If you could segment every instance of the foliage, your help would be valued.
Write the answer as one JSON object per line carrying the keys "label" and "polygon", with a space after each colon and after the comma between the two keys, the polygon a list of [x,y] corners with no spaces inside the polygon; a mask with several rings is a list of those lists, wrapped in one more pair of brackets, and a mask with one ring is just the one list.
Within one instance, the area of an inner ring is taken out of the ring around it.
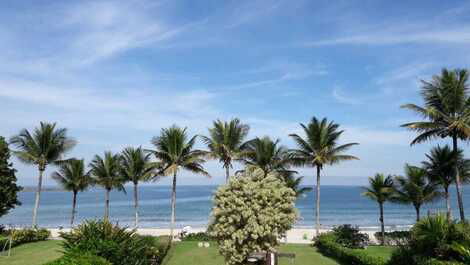
{"label": "foliage", "polygon": [[21,203],[18,199],[17,194],[23,189],[15,183],[18,181],[15,175],[16,170],[13,168],[12,163],[9,162],[10,156],[10,151],[8,145],[3,137],[0,136],[0,217],[8,213],[9,211],[17,206],[21,205]]}
{"label": "foliage", "polygon": [[69,233],[61,233],[61,237],[65,240],[63,244],[65,253],[84,252],[102,257],[109,261],[115,265],[121,265],[134,264],[138,265],[157,264],[154,260],[158,259],[158,256],[163,254],[159,252],[154,240],[150,240],[146,237],[142,237],[136,234],[134,230],[128,231],[124,228],[112,224],[106,221],[87,221],[74,229]]}
{"label": "foliage", "polygon": [[137,185],[141,181],[148,181],[152,177],[152,173],[154,173],[155,165],[151,161],[150,156],[151,154],[147,153],[140,147],[137,148],[129,147],[124,149],[121,155],[121,162],[120,173],[126,180],[131,182]]}
{"label": "foliage", "polygon": [[79,192],[84,191],[89,188],[92,183],[93,185],[93,180],[90,175],[86,170],[85,164],[83,159],[80,160],[76,159],[70,159],[61,163],[60,163],[58,171],[53,172],[52,178],[57,181],[64,190],[75,192]]}
{"label": "foliage", "polygon": [[46,229],[30,228],[25,228],[23,229],[18,229],[6,230],[4,234],[6,236],[3,238],[0,237],[0,248],[3,248],[3,246],[9,246],[8,244],[6,245],[4,244],[10,240],[12,240],[11,245],[13,247],[32,242],[43,241],[47,240],[51,236],[50,232]]}
{"label": "foliage", "polygon": [[297,211],[294,206],[295,199],[295,192],[291,189],[286,187],[276,174],[272,173],[266,176],[262,170],[257,170],[250,172],[246,172],[238,178],[231,179],[228,184],[219,188],[214,197],[214,204],[212,212],[213,220],[209,228],[210,235],[216,238],[219,245],[219,251],[224,257],[227,264],[235,265],[244,264],[251,253],[259,251],[273,251],[278,244],[278,239],[291,229],[297,217]]}
{"label": "foliage", "polygon": [[311,187],[302,187],[301,184],[304,178],[303,176],[297,177],[293,175],[297,172],[293,171],[286,171],[281,174],[282,178],[285,182],[287,187],[288,187],[295,191],[297,199],[312,191],[314,189]]}
{"label": "foliage", "polygon": [[320,252],[324,255],[335,259],[342,263],[346,264],[363,265],[386,265],[387,263],[383,258],[379,257],[375,257],[368,254],[362,250],[356,249],[351,249],[343,246],[335,241],[337,239],[335,233],[329,232],[331,233],[320,234],[315,240],[315,245]]}
{"label": "foliage", "polygon": [[337,239],[335,241],[345,247],[350,248],[364,248],[368,245],[369,241],[369,236],[364,233],[360,233],[359,228],[353,226],[349,224],[344,224],[346,225],[341,225],[333,228],[333,233]]}
{"label": "foliage", "polygon": [[125,191],[124,184],[125,180],[120,173],[121,166],[120,164],[121,158],[119,154],[114,154],[110,152],[105,152],[103,158],[96,154],[90,165],[91,173],[94,178],[94,183],[99,185],[108,190],[116,189],[119,191]]}
{"label": "foliage", "polygon": [[[403,246],[408,244],[410,239],[411,235],[410,231],[394,231],[392,232],[386,232],[384,233],[385,237],[385,245],[396,246]],[[374,235],[375,238],[381,242],[383,241],[381,232],[376,232]]]}
{"label": "foliage", "polygon": [[45,265],[112,265],[112,263],[101,257],[96,256],[89,253],[83,253],[80,252],[76,253],[68,253],[62,257],[54,261],[46,263]]}
{"label": "foliage", "polygon": [[420,209],[423,204],[435,201],[440,198],[442,195],[436,183],[428,180],[427,173],[425,169],[405,164],[405,177],[399,176],[395,177],[394,184],[394,195],[391,201],[403,204],[409,204],[413,205],[416,211],[417,221],[420,219]]}
{"label": "foliage", "polygon": [[242,123],[237,117],[229,122],[224,122],[220,120],[213,121],[213,127],[209,129],[209,137],[202,136],[202,139],[209,149],[209,157],[213,159],[218,159],[226,170],[226,180],[228,181],[229,175],[229,171],[232,167],[232,161],[240,159],[243,155],[243,147],[244,141],[248,134],[249,130],[249,126]]}
{"label": "foliage", "polygon": [[199,232],[197,233],[192,233],[188,234],[182,238],[182,241],[212,241],[216,239],[209,234],[210,233],[203,232]]}

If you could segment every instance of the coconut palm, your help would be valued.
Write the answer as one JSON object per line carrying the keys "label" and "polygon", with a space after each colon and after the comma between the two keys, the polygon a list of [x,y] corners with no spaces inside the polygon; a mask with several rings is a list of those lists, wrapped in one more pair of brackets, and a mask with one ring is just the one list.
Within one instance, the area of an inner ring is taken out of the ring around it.
{"label": "coconut palm", "polygon": [[447,215],[447,219],[450,221],[452,218],[450,198],[449,188],[455,181],[455,177],[456,173],[455,168],[455,161],[458,161],[459,167],[461,168],[462,176],[465,176],[467,180],[469,173],[468,165],[468,161],[463,159],[463,154],[462,150],[458,150],[457,157],[456,159],[455,154],[451,148],[447,145],[443,146],[439,146],[432,148],[429,154],[426,154],[427,160],[422,162],[423,167],[427,172],[428,175],[431,180],[441,186],[444,192],[443,193],[446,203]]}
{"label": "coconut palm", "polygon": [[96,155],[90,164],[91,172],[92,175],[96,184],[103,187],[105,190],[105,206],[104,219],[107,220],[109,219],[109,212],[110,192],[114,189],[125,192],[124,184],[126,180],[124,177],[122,177],[120,168],[121,158],[119,154],[114,154],[108,151],[104,153],[104,157],[100,157],[99,155]]}
{"label": "coconut palm", "polygon": [[49,164],[55,164],[63,158],[63,156],[75,146],[76,142],[72,139],[68,137],[66,128],[56,128],[56,123],[41,122],[39,127],[36,127],[32,133],[31,133],[26,129],[21,130],[19,134],[11,138],[10,143],[17,149],[13,152],[19,160],[27,164],[31,164],[38,167],[39,175],[35,199],[35,204],[33,212],[32,226],[37,226],[37,214],[39,206],[42,187],[43,174]]}
{"label": "coconut palm", "polygon": [[181,128],[174,125],[172,127],[162,129],[161,134],[155,137],[151,141],[155,148],[155,150],[147,150],[151,153],[163,164],[162,174],[166,176],[172,176],[171,217],[171,222],[170,235],[172,239],[174,230],[176,213],[176,195],[177,173],[182,169],[198,174],[210,176],[204,169],[202,165],[205,161],[203,157],[207,156],[207,152],[201,150],[193,149],[197,139],[197,135],[189,138],[187,133],[186,128]]}
{"label": "coconut palm", "polygon": [[[422,107],[414,104],[408,104],[401,106],[415,112],[424,118],[424,121],[413,122],[404,124],[402,126],[417,132],[419,134],[411,143],[411,145],[424,142],[436,138],[445,138],[450,137],[452,140],[454,153],[458,154],[458,139],[465,140],[470,136],[470,100],[468,80],[468,71],[459,69],[451,71],[443,69],[440,75],[434,75],[431,81],[422,81],[422,85],[421,94],[426,104]],[[461,221],[465,220],[464,208],[462,196],[461,181],[461,176],[455,163],[455,182],[460,215]]]}
{"label": "coconut palm", "polygon": [[75,225],[74,224],[74,220],[76,212],[76,208],[77,196],[78,192],[81,192],[86,190],[93,184],[93,180],[90,175],[86,170],[84,160],[70,159],[60,164],[59,170],[53,172],[51,176],[63,189],[67,191],[71,191],[73,195],[72,200],[71,226]]}
{"label": "coconut palm", "polygon": [[393,195],[394,188],[393,187],[394,185],[392,176],[388,176],[386,177],[382,174],[377,174],[373,177],[369,178],[369,187],[363,187],[364,191],[362,195],[371,199],[375,201],[379,204],[379,213],[380,215],[379,220],[381,224],[381,230],[382,246],[385,241],[385,235],[384,214],[384,210],[383,206],[386,201],[390,201]]}
{"label": "coconut palm", "polygon": [[311,187],[301,187],[301,184],[304,178],[303,176],[297,177],[293,176],[298,172],[292,171],[286,171],[282,176],[286,184],[286,186],[294,190],[296,194],[296,197],[299,198],[307,194],[307,193],[312,191],[314,189]]}
{"label": "coconut palm", "polygon": [[439,190],[438,184],[428,179],[428,175],[425,169],[418,167],[405,164],[405,177],[399,176],[395,177],[394,184],[395,182],[394,193],[395,193],[391,201],[404,204],[410,204],[414,206],[416,213],[416,219],[418,223],[420,219],[420,209],[423,204],[435,201],[443,195]]}
{"label": "coconut palm", "polygon": [[152,163],[150,158],[151,154],[145,152],[141,147],[135,148],[129,147],[124,149],[121,155],[121,175],[125,180],[133,183],[134,187],[134,198],[135,220],[135,227],[138,227],[139,212],[138,211],[139,206],[138,187],[139,182],[146,181],[150,180],[151,177],[154,172],[154,163]]}
{"label": "coconut palm", "polygon": [[244,154],[241,160],[245,165],[247,170],[261,169],[265,176],[273,172],[277,172],[282,174],[287,173],[290,162],[288,150],[283,146],[280,145],[280,140],[278,139],[274,141],[267,136],[260,138],[256,138],[245,143],[244,148]]}
{"label": "coconut palm", "polygon": [[305,135],[305,139],[296,134],[290,134],[297,146],[297,149],[291,150],[291,162],[297,166],[303,166],[316,167],[316,210],[315,214],[316,220],[316,233],[319,234],[320,224],[320,177],[321,171],[325,165],[332,165],[349,160],[357,160],[358,158],[354,156],[345,154],[343,153],[358,143],[339,144],[338,142],[340,137],[344,131],[339,129],[339,125],[332,121],[330,122],[325,118],[320,121],[314,116],[307,125],[300,124],[303,129]]}
{"label": "coconut palm", "polygon": [[220,120],[213,121],[213,127],[209,129],[209,137],[202,136],[202,139],[208,147],[210,151],[209,156],[213,159],[217,159],[222,163],[225,170],[226,178],[227,183],[230,176],[230,169],[233,168],[232,162],[235,160],[240,158],[242,153],[242,148],[244,141],[248,134],[249,126],[241,123],[239,119],[235,118],[228,122],[224,122]]}

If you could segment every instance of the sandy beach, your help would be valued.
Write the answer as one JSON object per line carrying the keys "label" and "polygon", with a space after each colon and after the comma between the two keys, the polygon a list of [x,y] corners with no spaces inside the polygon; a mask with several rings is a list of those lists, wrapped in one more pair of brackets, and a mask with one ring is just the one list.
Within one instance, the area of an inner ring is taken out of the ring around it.
{"label": "sandy beach", "polygon": [[[286,238],[282,239],[282,243],[289,243],[308,244],[312,243],[312,239],[315,235],[315,229],[299,228],[295,228],[287,232]],[[170,234],[170,229],[152,228],[140,228],[136,230],[138,234],[142,235],[161,236]],[[67,232],[71,229],[49,229],[51,232],[52,238],[60,239],[59,232]],[[360,231],[369,235],[371,242],[375,243],[376,241],[374,234],[377,231]],[[206,228],[191,228],[191,233],[205,232]],[[321,229],[319,233],[324,233],[330,231],[329,229]],[[179,234],[183,229],[175,229],[175,234]]]}

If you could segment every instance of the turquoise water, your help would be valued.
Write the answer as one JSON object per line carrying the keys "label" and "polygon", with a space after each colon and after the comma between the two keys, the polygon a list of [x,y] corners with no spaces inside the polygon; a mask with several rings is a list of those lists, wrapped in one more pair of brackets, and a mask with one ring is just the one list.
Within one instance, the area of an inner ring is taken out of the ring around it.
{"label": "turquoise water", "polygon": [[[321,186],[321,223],[325,226],[331,226],[345,223],[358,225],[364,228],[374,229],[378,227],[378,207],[375,203],[361,196],[361,188],[352,186]],[[212,196],[217,186],[177,186],[177,225],[180,227],[188,225],[195,227],[203,227],[207,225],[210,213]],[[169,226],[170,214],[170,186],[142,186],[140,190],[140,227],[165,228]],[[69,223],[71,207],[72,193],[62,191],[48,191],[42,193],[38,219],[39,225],[43,227],[67,227]],[[77,222],[92,218],[101,218],[104,211],[104,191],[96,189],[78,194],[78,205]],[[124,225],[132,225],[134,213],[132,187],[127,187],[127,194],[115,192],[111,194],[110,212],[112,220]],[[13,210],[7,215],[0,219],[0,224],[9,224],[17,226],[26,226],[31,224],[32,209],[34,202],[34,192],[22,192],[19,197],[23,205]],[[415,217],[413,207],[393,204],[385,204],[385,221],[388,226],[407,226],[413,224]],[[306,196],[298,200],[296,205],[302,217],[296,222],[296,227],[312,227],[315,201],[313,191]],[[429,211],[444,211],[445,205],[443,200],[423,207],[422,212],[423,216]],[[470,187],[465,187],[464,194],[464,200],[466,204],[466,214],[470,218]],[[455,218],[458,215],[454,193],[452,200]]]}

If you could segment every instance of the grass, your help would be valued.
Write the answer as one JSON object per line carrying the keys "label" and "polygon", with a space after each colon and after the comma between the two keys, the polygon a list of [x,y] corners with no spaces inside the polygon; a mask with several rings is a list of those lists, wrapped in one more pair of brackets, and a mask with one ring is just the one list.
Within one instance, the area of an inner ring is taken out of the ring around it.
{"label": "grass", "polygon": [[12,248],[10,257],[4,257],[5,253],[2,253],[2,257],[0,257],[0,265],[40,265],[58,258],[63,254],[59,252],[62,248],[59,240],[49,240],[48,241],[44,241],[24,244],[14,248]]}
{"label": "grass", "polygon": [[392,253],[394,249],[394,247],[384,246],[369,246],[368,248],[364,250],[368,255],[376,257],[381,257],[387,260],[390,258]]}
{"label": "grass", "polygon": [[[217,265],[224,264],[224,258],[219,254],[215,243],[211,243],[210,248],[200,248],[197,246],[198,242],[181,242],[174,245],[170,250],[165,260],[164,265],[183,265],[187,264],[196,265]],[[334,260],[323,256],[310,246],[309,245],[295,244],[287,244],[280,247],[279,251],[285,253],[296,253],[296,258],[292,264],[289,259],[285,258],[280,258],[280,265],[339,265]]]}

